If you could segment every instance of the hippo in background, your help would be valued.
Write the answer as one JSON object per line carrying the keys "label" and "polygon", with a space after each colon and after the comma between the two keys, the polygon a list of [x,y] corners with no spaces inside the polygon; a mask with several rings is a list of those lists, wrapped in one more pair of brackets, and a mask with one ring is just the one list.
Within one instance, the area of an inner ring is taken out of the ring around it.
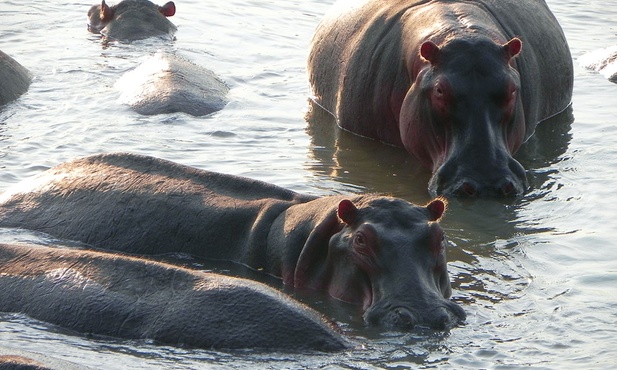
{"label": "hippo in background", "polygon": [[102,0],[101,4],[92,6],[88,12],[88,30],[93,33],[98,34],[102,34],[106,40],[115,40],[127,42],[158,36],[173,36],[177,28],[165,17],[170,17],[174,15],[176,10],[175,5],[172,1],[168,2],[163,6],[159,6],[147,0],[124,0],[114,6],[109,6]]}
{"label": "hippo in background", "polygon": [[30,72],[13,58],[0,50],[0,107],[16,99],[27,91],[32,79],[32,76]]}
{"label": "hippo in background", "polygon": [[152,340],[159,344],[208,349],[243,349],[248,348],[293,351],[315,350],[320,351],[335,351],[347,348],[348,344],[329,322],[312,309],[265,285],[254,281],[192,270],[144,259],[96,251],[23,244],[0,244],[0,311],[22,313],[39,320],[81,333],[129,339]]}
{"label": "hippo in background", "polygon": [[186,253],[203,258],[232,261],[281,278],[284,284],[296,289],[325,291],[334,298],[355,304],[362,310],[365,323],[386,329],[409,330],[418,325],[442,330],[451,328],[464,320],[465,314],[461,307],[449,300],[451,289],[446,260],[447,240],[438,222],[447,208],[444,200],[436,199],[424,206],[417,206],[401,199],[373,194],[319,197],[299,194],[261,181],[201,170],[156,158],[126,153],[113,153],[90,156],[57,166],[28,181],[17,185],[0,196],[0,227],[21,228],[43,232],[59,238],[83,242],[95,247],[137,254]]}
{"label": "hippo in background", "polygon": [[573,85],[573,65],[566,38],[556,19],[544,1],[496,0],[452,1],[400,0],[339,0],[322,20],[315,33],[308,59],[308,72],[314,95],[315,109],[323,109],[336,117],[338,126],[353,133],[404,148],[433,172],[428,187],[430,193],[468,197],[489,196],[520,196],[528,187],[525,170],[512,156],[533,134],[537,123],[563,111],[571,104]]}
{"label": "hippo in background", "polygon": [[583,55],[578,58],[578,62],[582,67],[599,72],[611,82],[617,83],[617,45],[592,51]]}
{"label": "hippo in background", "polygon": [[213,72],[178,56],[159,52],[133,70],[126,73],[116,82],[115,87],[122,92],[118,102],[128,105],[139,114],[152,115],[166,113],[183,112],[195,116],[203,116],[221,110],[227,103],[226,95],[230,89]]}

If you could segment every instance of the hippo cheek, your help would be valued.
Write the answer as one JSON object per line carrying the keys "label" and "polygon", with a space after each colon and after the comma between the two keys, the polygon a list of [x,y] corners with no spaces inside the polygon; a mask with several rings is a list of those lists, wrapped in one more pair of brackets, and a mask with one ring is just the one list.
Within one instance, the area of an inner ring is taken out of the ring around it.
{"label": "hippo cheek", "polygon": [[455,155],[450,156],[434,173],[429,182],[429,191],[434,195],[458,196],[463,197],[509,197],[522,195],[528,187],[528,185],[524,167],[508,153],[504,152],[502,156],[504,160],[493,160],[483,161],[478,158],[466,158]]}

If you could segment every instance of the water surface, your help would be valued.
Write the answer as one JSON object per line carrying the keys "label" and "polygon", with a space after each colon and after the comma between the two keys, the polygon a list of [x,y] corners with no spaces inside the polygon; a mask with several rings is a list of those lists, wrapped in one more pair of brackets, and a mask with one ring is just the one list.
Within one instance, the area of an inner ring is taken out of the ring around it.
{"label": "water surface", "polygon": [[[93,3],[80,1],[36,0],[4,2],[0,12],[0,48],[32,71],[35,77],[28,93],[0,111],[0,190],[71,158],[107,151],[128,151],[165,158],[199,168],[253,177],[306,193],[321,195],[373,191],[390,193],[422,204],[430,199],[425,187],[430,175],[403,151],[336,130],[330,125],[308,124],[305,119],[310,91],[307,83],[305,63],[312,32],[332,1],[252,1],[248,0],[206,1],[177,1],[177,15],[170,19],[179,27],[175,41],[147,40],[128,45],[114,44],[104,47],[97,36],[86,32],[86,12]],[[617,246],[615,241],[617,198],[614,181],[617,170],[617,104],[617,87],[596,72],[585,70],[575,62],[574,123],[546,123],[516,157],[527,167],[532,189],[525,197],[511,201],[452,201],[443,223],[451,243],[448,256],[455,298],[468,313],[467,324],[445,333],[422,331],[407,333],[379,333],[362,328],[353,309],[319,296],[301,297],[340,322],[359,346],[342,354],[289,354],[187,350],[140,342],[87,339],[18,315],[0,314],[0,342],[3,347],[34,351],[95,368],[151,369],[234,368],[402,368],[406,367],[473,368],[611,368],[617,356]],[[229,105],[220,112],[200,118],[179,114],[142,117],[117,102],[119,93],[112,87],[119,77],[159,50],[176,53],[216,72],[231,88]],[[565,30],[574,60],[588,51],[617,45],[617,9],[602,1],[550,0],[549,4]],[[221,267],[224,272],[241,273],[232,268]]]}

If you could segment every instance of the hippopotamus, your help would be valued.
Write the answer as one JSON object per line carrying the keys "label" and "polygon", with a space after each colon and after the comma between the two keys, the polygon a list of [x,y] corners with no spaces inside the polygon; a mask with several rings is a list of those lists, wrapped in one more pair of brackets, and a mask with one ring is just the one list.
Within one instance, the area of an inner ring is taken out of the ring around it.
{"label": "hippopotamus", "polygon": [[320,107],[334,115],[340,127],[353,133],[404,148],[433,172],[427,189],[434,195],[473,197],[484,196],[519,196],[528,188],[525,170],[512,156],[533,133],[538,122],[565,110],[571,103],[573,84],[572,58],[562,29],[544,1],[494,0],[448,1],[402,0],[348,0],[338,2],[317,27],[308,58],[308,72],[316,109]]}
{"label": "hippopotamus", "polygon": [[195,116],[203,116],[220,110],[227,104],[226,95],[230,89],[213,72],[176,55],[159,52],[145,61],[136,68],[126,73],[116,82],[115,87],[122,92],[119,101],[130,106],[134,110],[140,114],[149,115],[166,113],[183,112]]}
{"label": "hippopotamus", "polygon": [[374,194],[338,195],[321,197],[300,194],[271,184],[252,179],[202,170],[157,158],[127,153],[108,153],[81,158],[54,167],[6,191],[0,198],[0,227],[22,228],[46,233],[58,238],[82,242],[95,247],[142,255],[169,253],[183,253],[202,258],[232,261],[280,278],[285,285],[303,291],[322,291],[337,299],[357,305],[367,325],[383,329],[409,330],[417,325],[447,330],[465,319],[463,308],[449,300],[451,288],[446,262],[447,240],[439,222],[446,208],[446,199],[435,199],[421,207],[402,199]]}
{"label": "hippopotamus", "polygon": [[52,370],[53,368],[49,367],[43,363],[27,357],[18,355],[0,355],[0,370]]}
{"label": "hippopotamus", "polygon": [[613,83],[617,83],[617,45],[609,47],[595,50],[585,54],[578,58],[578,62],[583,67],[596,71],[600,73]]}
{"label": "hippopotamus", "polygon": [[16,99],[27,91],[32,79],[31,73],[22,65],[10,56],[0,50],[0,82],[0,106],[4,105]]}
{"label": "hippopotamus", "polygon": [[33,318],[81,333],[132,339],[147,339],[158,343],[185,347],[227,349],[254,348],[296,351],[306,350],[335,351],[347,348],[348,344],[334,326],[315,311],[274,289],[255,281],[192,270],[146,259],[97,251],[22,244],[0,244],[0,311],[23,313]]}
{"label": "hippopotamus", "polygon": [[103,35],[106,40],[115,40],[127,42],[159,36],[172,36],[177,29],[166,17],[170,17],[174,15],[176,11],[175,5],[171,0],[162,6],[159,6],[147,0],[124,0],[114,6],[109,6],[102,0],[101,4],[92,6],[88,12],[88,30],[93,33]]}

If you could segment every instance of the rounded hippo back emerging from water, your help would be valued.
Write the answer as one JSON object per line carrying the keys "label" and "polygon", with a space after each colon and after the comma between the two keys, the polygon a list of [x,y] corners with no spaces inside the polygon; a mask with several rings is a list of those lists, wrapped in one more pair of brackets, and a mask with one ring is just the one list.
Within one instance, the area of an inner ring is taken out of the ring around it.
{"label": "rounded hippo back emerging from water", "polygon": [[570,105],[573,85],[573,65],[565,37],[555,18],[543,1],[495,0],[451,1],[401,0],[389,1],[369,0],[365,1],[340,1],[321,23],[316,31],[308,61],[309,75],[317,104],[334,115],[342,128],[360,135],[404,147],[434,172],[428,187],[431,193],[468,196],[497,195],[521,195],[527,188],[525,170],[512,156],[533,133],[538,122],[560,112]]}
{"label": "rounded hippo back emerging from water", "polygon": [[578,61],[580,65],[588,69],[594,70],[600,73],[613,83],[617,83],[617,45],[589,52],[579,57]]}
{"label": "rounded hippo back emerging from water", "polygon": [[4,105],[14,100],[27,91],[32,79],[30,72],[10,56],[0,50],[0,106]]}
{"label": "rounded hippo back emerging from water", "polygon": [[397,198],[373,195],[316,197],[303,195],[259,181],[228,175],[204,171],[154,158],[123,153],[87,157],[52,168],[31,181],[19,185],[0,196],[0,227],[15,227],[41,231],[60,238],[80,241],[101,248],[111,248],[131,253],[152,254],[171,252],[187,253],[201,257],[234,261],[282,278],[284,283],[299,289],[325,290],[333,297],[361,305],[368,324],[400,329],[423,325],[445,330],[465,318],[463,310],[449,299],[451,290],[445,255],[447,243],[438,222],[445,209],[444,201],[437,199],[422,207]]}
{"label": "rounded hippo back emerging from water", "polygon": [[166,18],[174,15],[176,10],[175,4],[171,1],[162,6],[159,6],[147,0],[124,0],[117,4],[112,6],[107,5],[104,0],[102,0],[101,4],[92,6],[88,13],[88,30],[93,33],[100,33],[108,40],[130,41],[143,39],[151,37],[173,35],[177,28]]}
{"label": "rounded hippo back emerging from water", "polygon": [[230,89],[213,72],[177,56],[160,52],[149,58],[135,69],[124,74],[114,86],[122,93],[119,99],[121,103],[129,105],[132,109],[141,114],[149,115],[167,113],[182,112],[196,116],[203,116],[220,110],[227,104],[226,95]]}
{"label": "rounded hippo back emerging from water", "polygon": [[34,318],[82,333],[133,339],[145,339],[178,346],[223,349],[256,348],[283,350],[317,350],[326,351],[341,350],[347,347],[344,339],[318,313],[275,290],[257,282],[190,270],[152,261],[102,252],[17,244],[0,244],[0,311],[22,313]]}

